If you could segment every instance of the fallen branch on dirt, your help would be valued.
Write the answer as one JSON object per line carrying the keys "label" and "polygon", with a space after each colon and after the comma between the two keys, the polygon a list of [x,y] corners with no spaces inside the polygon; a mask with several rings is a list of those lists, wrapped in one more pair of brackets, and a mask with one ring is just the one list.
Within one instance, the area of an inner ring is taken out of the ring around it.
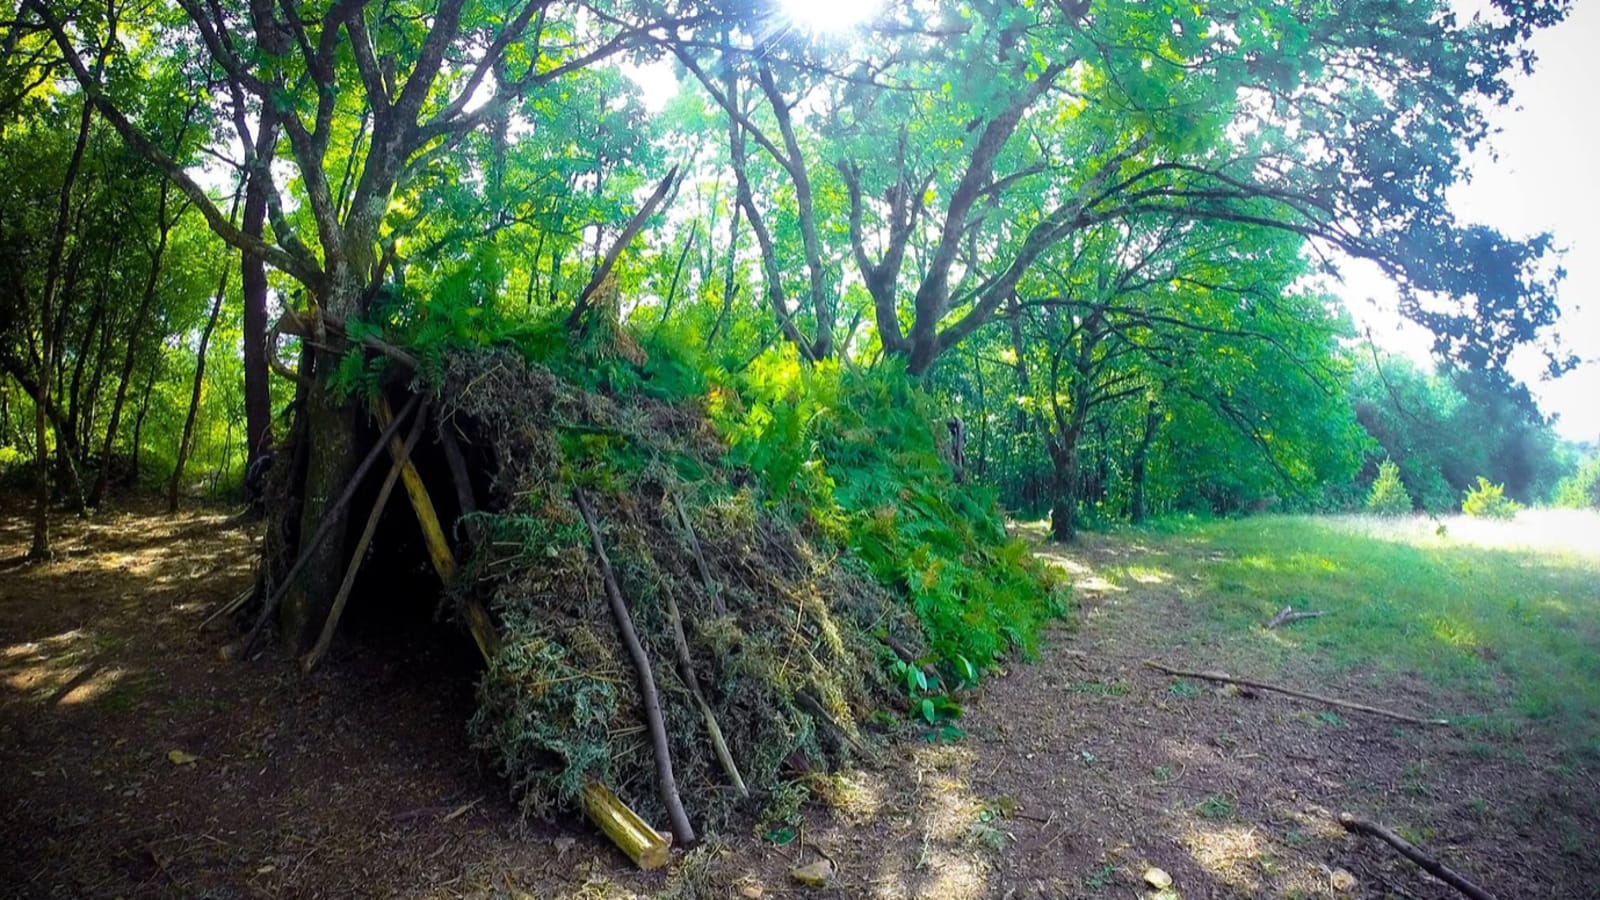
{"label": "fallen branch on dirt", "polygon": [[1267,630],[1273,630],[1277,628],[1304,619],[1317,618],[1327,615],[1326,611],[1304,611],[1296,612],[1290,606],[1286,606],[1264,624]]}
{"label": "fallen branch on dirt", "polygon": [[652,742],[661,799],[667,810],[673,835],[682,845],[695,842],[695,833],[686,815],[676,786],[659,698],[648,657],[638,637],[602,540],[588,496],[581,488],[573,493],[576,505],[590,533],[604,587],[619,631],[634,663],[642,702]]}
{"label": "fallen branch on dirt", "polygon": [[1496,900],[1493,895],[1422,851],[1392,831],[1374,822],[1342,812],[1338,817],[1339,824],[1348,832],[1371,836],[1380,839],[1426,871],[1455,888],[1473,900]]}
{"label": "fallen branch on dirt", "polygon": [[316,643],[300,660],[302,671],[308,673],[312,671],[329,647],[370,544],[394,487],[409,460],[409,456],[421,434],[426,419],[425,410],[419,410],[407,435],[374,501],[370,512]]}
{"label": "fallen branch on dirt", "polygon": [[591,781],[581,789],[580,800],[589,818],[643,870],[657,869],[666,865],[670,858],[670,837],[654,830],[603,785]]}
{"label": "fallen branch on dirt", "polygon": [[1174,669],[1152,660],[1145,660],[1144,665],[1172,676],[1206,680],[1279,693],[1332,706],[1354,710],[1412,724],[1434,726],[1447,726],[1451,723],[1445,719],[1423,719],[1366,705],[1296,690],[1268,683],[1233,677],[1221,672],[1197,672]]}
{"label": "fallen branch on dirt", "polygon": [[341,511],[350,501],[369,470],[383,452],[388,441],[397,434],[402,423],[421,403],[421,395],[414,395],[388,425],[373,447],[358,465],[340,496],[328,507],[317,529],[309,540],[301,548],[300,554],[280,583],[265,601],[255,623],[243,641],[223,649],[223,656],[230,658],[247,656],[253,649],[263,629],[294,582],[295,578],[327,535]]}
{"label": "fallen branch on dirt", "polygon": [[731,755],[723,733],[708,702],[705,698],[693,669],[693,661],[684,631],[680,612],[670,588],[663,584],[662,589],[679,658],[678,662],[686,685],[701,712],[715,754],[724,771],[741,797],[749,797],[748,789]]}

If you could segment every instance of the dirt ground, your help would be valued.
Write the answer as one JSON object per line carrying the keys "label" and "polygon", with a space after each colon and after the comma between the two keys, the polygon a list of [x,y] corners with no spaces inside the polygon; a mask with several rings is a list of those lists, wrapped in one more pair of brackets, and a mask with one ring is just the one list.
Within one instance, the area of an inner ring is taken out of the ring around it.
{"label": "dirt ground", "polygon": [[[1594,771],[1557,756],[1539,733],[1485,736],[1409,726],[1269,695],[1250,698],[1158,674],[1138,664],[1154,654],[1179,667],[1208,669],[1207,647],[1185,637],[1194,610],[1181,583],[1112,583],[1101,574],[1142,551],[1133,539],[1091,537],[1069,551],[1045,550],[1076,582],[1076,627],[1055,632],[1035,664],[1017,664],[967,701],[966,738],[940,743],[911,735],[874,764],[813,785],[814,802],[781,846],[748,832],[711,839],[664,873],[638,874],[588,826],[525,824],[465,739],[473,679],[471,646],[423,622],[401,629],[357,621],[321,670],[307,677],[271,652],[241,663],[218,660],[226,629],[197,627],[210,612],[248,583],[254,534],[214,509],[169,517],[142,507],[59,524],[60,560],[27,565],[28,523],[20,502],[0,499],[0,894],[7,896],[349,897],[1141,897],[1148,866],[1165,870],[1183,897],[1458,897],[1455,892],[1377,844],[1342,833],[1333,816],[1348,810],[1390,825],[1500,897],[1600,897],[1600,783]],[[1451,705],[1421,681],[1381,684],[1355,676],[1315,690],[1401,709]],[[827,858],[837,870],[828,887],[801,887],[788,869]]]}

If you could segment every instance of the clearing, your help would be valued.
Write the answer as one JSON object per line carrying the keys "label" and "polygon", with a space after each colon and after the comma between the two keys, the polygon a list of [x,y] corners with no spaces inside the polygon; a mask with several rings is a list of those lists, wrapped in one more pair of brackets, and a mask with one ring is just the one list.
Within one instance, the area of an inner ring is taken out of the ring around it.
{"label": "clearing", "polygon": [[[1600,518],[1529,512],[1514,524],[1271,517],[1087,536],[1073,548],[1042,547],[1076,582],[1074,626],[1055,630],[1035,664],[1019,664],[965,698],[964,737],[913,735],[878,762],[810,787],[819,804],[701,846],[667,874],[641,875],[589,828],[520,824],[500,780],[480,769],[463,724],[472,707],[473,649],[420,622],[407,631],[357,616],[307,691],[296,669],[268,654],[246,665],[218,661],[223,632],[196,626],[249,580],[253,535],[217,510],[167,517],[147,508],[59,525],[62,559],[48,566],[23,565],[28,529],[22,504],[0,499],[0,882],[15,896],[239,896],[1138,897],[1148,865],[1170,872],[1182,897],[1458,897],[1383,846],[1343,834],[1332,817],[1345,810],[1385,823],[1502,898],[1600,896]],[[1229,672],[1421,716],[1450,716],[1455,728],[1423,728],[1271,694],[1250,697],[1143,668],[1149,657],[1179,668]],[[828,857],[839,870],[828,888],[799,887],[787,870]],[[1261,625],[1284,605],[1329,613],[1269,631]]]}

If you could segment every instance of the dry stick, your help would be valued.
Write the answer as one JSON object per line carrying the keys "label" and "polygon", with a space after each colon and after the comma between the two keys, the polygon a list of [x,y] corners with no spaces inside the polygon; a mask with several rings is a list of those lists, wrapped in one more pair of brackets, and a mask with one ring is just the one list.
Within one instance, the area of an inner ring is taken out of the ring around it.
{"label": "dry stick", "polygon": [[367,551],[394,487],[420,435],[426,418],[425,411],[419,411],[405,440],[400,454],[393,462],[376,498],[337,592],[317,642],[300,660],[302,671],[308,673],[312,671],[328,649]]}
{"label": "dry stick", "polygon": [[667,810],[673,834],[681,845],[695,842],[695,833],[686,815],[676,786],[660,704],[648,657],[638,637],[604,547],[589,498],[582,489],[575,489],[574,500],[589,530],[604,586],[619,631],[632,657],[653,746],[661,799]]}
{"label": "dry stick", "polygon": [[1423,719],[1378,708],[1283,687],[1277,685],[1229,676],[1220,672],[1193,672],[1174,669],[1152,660],[1145,660],[1143,665],[1176,677],[1185,677],[1239,685],[1256,689],[1275,692],[1328,705],[1355,710],[1413,724],[1435,726],[1447,726],[1451,723],[1445,719]]}
{"label": "dry stick", "polygon": [[1308,611],[1296,612],[1290,606],[1285,606],[1264,625],[1266,629],[1271,630],[1304,619],[1321,617],[1326,615],[1326,611]]}
{"label": "dry stick", "polygon": [[732,782],[740,797],[749,797],[748,790],[732,757],[723,734],[711,708],[704,696],[693,669],[693,661],[683,627],[681,616],[672,591],[662,585],[672,630],[678,652],[679,664],[685,683],[702,714],[713,749],[722,767]]}
{"label": "dry stick", "polygon": [[701,578],[708,593],[711,597],[714,608],[719,615],[725,615],[727,610],[717,584],[713,579],[691,521],[678,496],[674,493],[671,498],[679,519],[686,533]]}
{"label": "dry stick", "polygon": [[1381,839],[1423,869],[1474,900],[1496,900],[1493,895],[1425,853],[1390,830],[1374,822],[1360,818],[1348,813],[1341,813],[1338,818],[1340,825],[1349,832],[1365,834]]}
{"label": "dry stick", "polygon": [[197,626],[197,630],[204,630],[206,626],[219,617],[233,613],[244,606],[255,593],[259,585],[255,581],[250,586],[235,595],[211,613]]}
{"label": "dry stick", "polygon": [[388,441],[397,434],[402,423],[420,405],[421,397],[414,395],[388,425],[352,475],[343,492],[325,512],[317,530],[301,550],[301,554],[279,585],[267,599],[255,623],[245,639],[238,655],[248,655],[255,645],[260,633],[293,583],[295,577],[330,531],[332,523],[339,513],[349,502],[372,465],[383,452]]}

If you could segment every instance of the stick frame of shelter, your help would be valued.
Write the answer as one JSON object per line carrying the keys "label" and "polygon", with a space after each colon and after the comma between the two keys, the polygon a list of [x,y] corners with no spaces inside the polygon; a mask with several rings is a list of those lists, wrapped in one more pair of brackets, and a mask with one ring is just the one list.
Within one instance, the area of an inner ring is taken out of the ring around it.
{"label": "stick frame of shelter", "polygon": [[582,488],[573,491],[574,502],[589,531],[604,587],[621,637],[631,656],[636,672],[641,698],[651,737],[656,766],[659,794],[668,814],[672,832],[679,842],[686,845],[695,842],[695,833],[684,810],[676,785],[659,697],[648,656],[639,639],[602,541],[591,502]]}
{"label": "stick frame of shelter", "polygon": [[356,578],[396,482],[409,462],[409,456],[421,435],[426,420],[427,408],[425,404],[415,414],[412,425],[380,488],[316,643],[300,660],[302,671],[308,673],[312,671],[330,646]]}
{"label": "stick frame of shelter", "polygon": [[413,396],[402,409],[400,414],[387,424],[382,435],[358,466],[341,494],[329,508],[318,528],[309,541],[303,543],[298,557],[278,586],[267,598],[252,628],[242,642],[224,649],[224,657],[247,656],[254,647],[262,631],[298,574],[315,550],[326,537],[338,512],[350,502],[359,486],[389,440],[396,435],[402,422],[421,404],[421,396]]}
{"label": "stick frame of shelter", "polygon": [[711,707],[705,698],[693,669],[693,661],[687,641],[680,612],[670,588],[663,583],[662,590],[679,658],[678,663],[686,685],[702,715],[715,755],[740,797],[749,797],[748,789],[726,743],[725,737]]}
{"label": "stick frame of shelter", "polygon": [[[388,443],[391,454],[402,466],[402,477],[412,506],[427,544],[430,560],[443,583],[448,586],[453,583],[457,569],[455,559],[446,539],[434,505],[420,474],[398,440],[391,438]],[[469,630],[486,662],[492,660],[499,650],[500,643],[491,618],[480,600],[472,598],[465,602],[465,614]],[[376,412],[381,422],[390,417],[387,399],[380,396],[376,402]]]}

